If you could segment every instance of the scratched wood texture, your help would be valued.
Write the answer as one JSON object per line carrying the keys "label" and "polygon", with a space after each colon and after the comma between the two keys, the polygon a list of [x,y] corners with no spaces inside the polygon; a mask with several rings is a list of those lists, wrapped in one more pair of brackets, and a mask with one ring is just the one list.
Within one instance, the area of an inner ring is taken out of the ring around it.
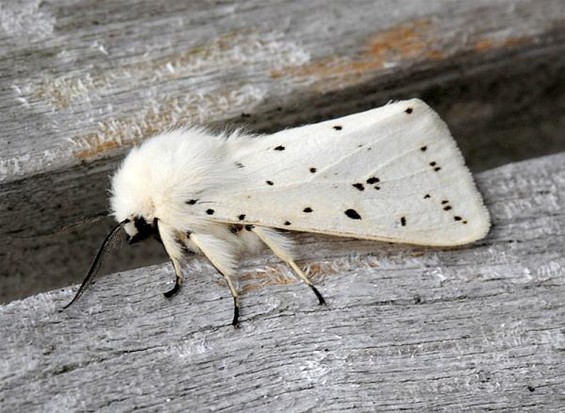
{"label": "scratched wood texture", "polygon": [[[211,2],[61,0],[56,2],[35,0],[3,0],[0,9],[0,268],[0,303],[78,281],[111,222],[106,217],[108,176],[129,147],[150,134],[172,126],[196,123],[219,128],[245,125],[250,131],[271,131],[357,112],[384,104],[391,99],[420,97],[432,105],[449,124],[474,172],[515,161],[565,150],[565,8],[562,0],[388,1],[265,1],[251,0]],[[123,249],[108,263],[107,272],[163,261],[161,251],[148,244],[136,249]]]}
{"label": "scratched wood texture", "polygon": [[308,288],[291,280],[289,272],[266,252],[244,262],[241,273],[242,307],[241,328],[235,331],[230,324],[232,307],[229,293],[212,268],[201,259],[189,260],[185,267],[186,285],[170,302],[159,293],[171,287],[173,272],[169,265],[155,266],[102,277],[75,305],[64,312],[57,311],[72,297],[74,287],[45,293],[0,306],[0,411],[13,412],[221,411],[225,412],[450,411],[484,411],[563,412],[565,397],[565,153],[507,165],[477,175],[478,185],[492,214],[493,228],[487,238],[470,246],[452,249],[431,249],[308,235],[299,236],[303,261],[299,263],[309,268],[329,304],[322,308]]}

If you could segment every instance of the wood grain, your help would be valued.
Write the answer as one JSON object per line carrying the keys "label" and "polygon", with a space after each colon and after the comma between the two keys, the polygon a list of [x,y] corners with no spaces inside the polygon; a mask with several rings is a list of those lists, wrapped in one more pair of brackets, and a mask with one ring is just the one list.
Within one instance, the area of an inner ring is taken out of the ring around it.
{"label": "wood grain", "polygon": [[299,236],[304,266],[309,267],[329,306],[320,308],[309,289],[291,280],[288,271],[267,253],[244,262],[241,272],[242,327],[236,331],[230,326],[231,302],[228,291],[208,264],[197,258],[185,265],[186,283],[180,294],[169,302],[160,294],[172,284],[173,272],[168,264],[103,277],[74,306],[62,313],[57,310],[73,296],[74,288],[45,293],[0,306],[0,383],[0,399],[3,411],[65,412],[70,411],[267,411],[318,412],[351,410],[362,411],[561,411],[565,402],[565,251],[565,153],[504,166],[476,176],[492,217],[494,226],[486,239],[466,247],[438,250],[307,235]]}

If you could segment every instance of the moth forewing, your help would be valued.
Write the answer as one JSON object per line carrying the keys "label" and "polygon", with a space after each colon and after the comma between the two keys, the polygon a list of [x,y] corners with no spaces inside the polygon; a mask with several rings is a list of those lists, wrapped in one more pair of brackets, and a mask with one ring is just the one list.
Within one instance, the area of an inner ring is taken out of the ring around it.
{"label": "moth forewing", "polygon": [[415,99],[390,104],[380,108],[334,120],[288,130],[250,141],[244,151],[235,151],[234,159],[246,169],[246,178],[237,186],[207,200],[214,208],[214,221],[261,225],[266,227],[413,244],[436,246],[451,246],[472,242],[485,236],[490,225],[488,212],[459,151],[445,123],[422,101]]}

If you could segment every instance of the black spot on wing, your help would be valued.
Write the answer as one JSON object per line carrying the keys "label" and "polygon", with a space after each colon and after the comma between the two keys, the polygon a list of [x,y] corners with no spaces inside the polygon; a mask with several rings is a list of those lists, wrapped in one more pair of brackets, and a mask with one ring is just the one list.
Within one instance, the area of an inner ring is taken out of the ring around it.
{"label": "black spot on wing", "polygon": [[268,180],[267,179],[266,183],[271,186],[275,185],[274,184],[272,181]]}
{"label": "black spot on wing", "polygon": [[240,214],[238,217],[239,220],[242,221],[245,219],[246,215],[244,214]]}
{"label": "black spot on wing", "polygon": [[421,149],[420,150],[423,152],[425,152],[427,150],[427,146],[423,146],[419,148]]}
{"label": "black spot on wing", "polygon": [[437,162],[433,161],[434,162],[430,162],[429,164],[433,169],[434,171],[439,172],[437,171],[441,170],[441,167],[439,166],[437,166]]}
{"label": "black spot on wing", "polygon": [[317,172],[317,168],[313,167],[312,167],[308,170],[312,173],[316,173]]}
{"label": "black spot on wing", "polygon": [[454,220],[457,221],[461,221],[462,219],[462,217],[458,216],[454,216]]}
{"label": "black spot on wing", "polygon": [[352,185],[354,187],[360,191],[364,191],[364,189],[365,189],[363,184],[361,183],[356,183]]}
{"label": "black spot on wing", "polygon": [[443,205],[443,209],[446,211],[448,211],[452,209],[452,206],[449,205],[449,200],[442,200],[441,203]]}
{"label": "black spot on wing", "polygon": [[334,131],[335,130],[339,130],[338,131],[343,129],[344,128],[340,125],[337,125],[333,126]]}
{"label": "black spot on wing", "polygon": [[189,205],[195,205],[198,201],[198,199],[192,199],[185,202],[185,203]]}
{"label": "black spot on wing", "polygon": [[273,149],[276,151],[284,151],[285,149],[285,147],[281,145],[278,146]]}
{"label": "black spot on wing", "polygon": [[352,219],[359,220],[361,220],[362,219],[358,212],[353,209],[346,209],[348,210],[344,211],[345,215]]}
{"label": "black spot on wing", "polygon": [[405,113],[410,114],[413,112],[413,108],[409,107],[405,110]]}
{"label": "black spot on wing", "polygon": [[424,197],[424,199],[429,199],[431,197],[430,194],[425,194]]}
{"label": "black spot on wing", "polygon": [[215,211],[212,209],[207,209],[206,212],[206,214],[211,215],[213,215]]}
{"label": "black spot on wing", "polygon": [[286,226],[290,226],[291,224],[291,222],[289,221],[285,221],[284,224]]}
{"label": "black spot on wing", "polygon": [[[369,178],[366,181],[366,183],[372,185],[380,182],[380,179],[374,176]],[[374,189],[379,190],[381,189],[380,186],[376,185],[375,187],[374,185]]]}
{"label": "black spot on wing", "polygon": [[304,208],[303,212],[308,213],[309,213],[313,212],[312,208],[308,207]]}
{"label": "black spot on wing", "polygon": [[240,162],[235,162],[236,167],[240,168],[244,168],[244,165]]}
{"label": "black spot on wing", "polygon": [[407,222],[405,217],[403,217],[405,216],[401,217],[400,221],[402,226],[406,226],[406,224]]}

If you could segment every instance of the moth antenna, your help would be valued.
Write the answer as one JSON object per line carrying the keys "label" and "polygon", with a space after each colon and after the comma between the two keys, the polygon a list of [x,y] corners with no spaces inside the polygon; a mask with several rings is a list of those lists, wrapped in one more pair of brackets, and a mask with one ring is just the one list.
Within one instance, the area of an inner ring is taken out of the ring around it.
{"label": "moth antenna", "polygon": [[123,225],[130,221],[126,219],[115,226],[108,234],[104,240],[95,257],[83,281],[78,290],[73,298],[68,304],[63,307],[63,310],[66,309],[79,299],[82,295],[98,271],[101,265],[106,254],[111,248],[111,244],[119,230],[123,229]]}

